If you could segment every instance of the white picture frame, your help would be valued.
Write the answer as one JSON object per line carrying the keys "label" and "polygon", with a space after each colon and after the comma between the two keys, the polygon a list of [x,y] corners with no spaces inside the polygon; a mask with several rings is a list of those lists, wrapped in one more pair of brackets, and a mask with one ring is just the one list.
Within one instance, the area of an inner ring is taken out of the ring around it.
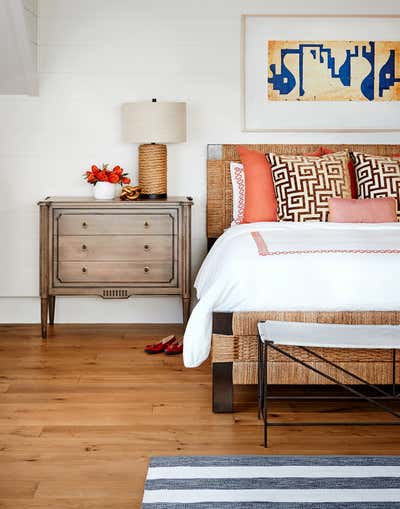
{"label": "white picture frame", "polygon": [[400,101],[268,101],[266,85],[268,63],[267,40],[379,40],[383,41],[400,40],[400,15],[280,15],[242,15],[241,72],[241,92],[242,132],[400,132]]}

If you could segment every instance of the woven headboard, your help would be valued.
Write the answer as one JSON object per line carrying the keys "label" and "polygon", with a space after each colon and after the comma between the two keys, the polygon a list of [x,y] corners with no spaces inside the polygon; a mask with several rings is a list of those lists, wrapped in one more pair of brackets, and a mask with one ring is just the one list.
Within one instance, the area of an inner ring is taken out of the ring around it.
{"label": "woven headboard", "polygon": [[[220,145],[208,145],[207,161],[207,235],[210,248],[213,243],[223,232],[225,228],[229,227],[232,221],[232,188],[230,174],[230,161],[240,161],[239,155],[236,149],[237,145],[227,144]],[[335,151],[339,151],[345,149],[378,155],[392,155],[400,153],[400,145],[342,145],[324,144],[323,146]],[[280,154],[304,154],[312,152],[318,149],[322,144],[313,145],[309,144],[305,145],[269,145],[263,144],[261,145],[244,145],[249,148],[261,151],[262,153],[272,152]]]}

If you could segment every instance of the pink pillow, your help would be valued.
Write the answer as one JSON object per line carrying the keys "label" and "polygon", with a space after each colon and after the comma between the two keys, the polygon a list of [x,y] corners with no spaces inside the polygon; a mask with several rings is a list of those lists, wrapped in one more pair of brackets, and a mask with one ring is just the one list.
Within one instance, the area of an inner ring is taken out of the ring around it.
{"label": "pink pillow", "polygon": [[328,221],[342,223],[378,223],[397,222],[396,207],[396,199],[391,197],[385,198],[355,199],[329,198],[328,202],[329,206],[329,210]]}

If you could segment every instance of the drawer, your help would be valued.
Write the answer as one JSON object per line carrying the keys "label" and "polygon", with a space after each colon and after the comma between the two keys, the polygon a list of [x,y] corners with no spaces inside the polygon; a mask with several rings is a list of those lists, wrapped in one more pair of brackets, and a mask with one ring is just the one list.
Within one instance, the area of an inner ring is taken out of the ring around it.
{"label": "drawer", "polygon": [[113,213],[109,211],[92,213],[92,212],[84,213],[86,212],[73,213],[69,211],[60,211],[56,217],[56,225],[55,232],[59,235],[164,235],[171,235],[177,233],[177,228],[176,211],[161,214],[141,210],[140,212],[130,213]]}
{"label": "drawer", "polygon": [[56,276],[59,282],[63,284],[68,283],[103,283],[108,284],[113,283],[122,283],[126,284],[133,283],[152,283],[163,284],[172,283],[176,277],[175,262],[157,262],[149,261],[148,263],[142,262],[99,262],[91,261],[85,262],[66,261],[58,263],[57,267]]}
{"label": "drawer", "polygon": [[85,260],[98,261],[145,261],[149,260],[170,261],[175,260],[176,241],[174,235],[141,235],[133,236],[100,235],[96,236],[58,236],[58,261],[81,261]]}

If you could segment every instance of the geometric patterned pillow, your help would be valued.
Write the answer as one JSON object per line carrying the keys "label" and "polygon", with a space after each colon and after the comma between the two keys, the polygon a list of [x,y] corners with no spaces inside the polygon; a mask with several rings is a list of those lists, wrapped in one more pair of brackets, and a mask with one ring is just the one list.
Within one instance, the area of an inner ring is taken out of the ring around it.
{"label": "geometric patterned pillow", "polygon": [[351,198],[350,180],[348,168],[349,154],[347,150],[342,152],[332,153],[319,157],[295,155],[280,155],[269,153],[268,157],[271,164],[271,168],[278,208],[278,218],[282,221],[327,221],[329,210],[328,199],[332,197],[345,198]]}
{"label": "geometric patterned pillow", "polygon": [[355,152],[352,155],[357,183],[358,198],[368,198],[391,197],[396,198],[397,204],[397,216],[400,221],[400,210],[399,201],[400,177],[400,159],[396,157],[377,156]]}

